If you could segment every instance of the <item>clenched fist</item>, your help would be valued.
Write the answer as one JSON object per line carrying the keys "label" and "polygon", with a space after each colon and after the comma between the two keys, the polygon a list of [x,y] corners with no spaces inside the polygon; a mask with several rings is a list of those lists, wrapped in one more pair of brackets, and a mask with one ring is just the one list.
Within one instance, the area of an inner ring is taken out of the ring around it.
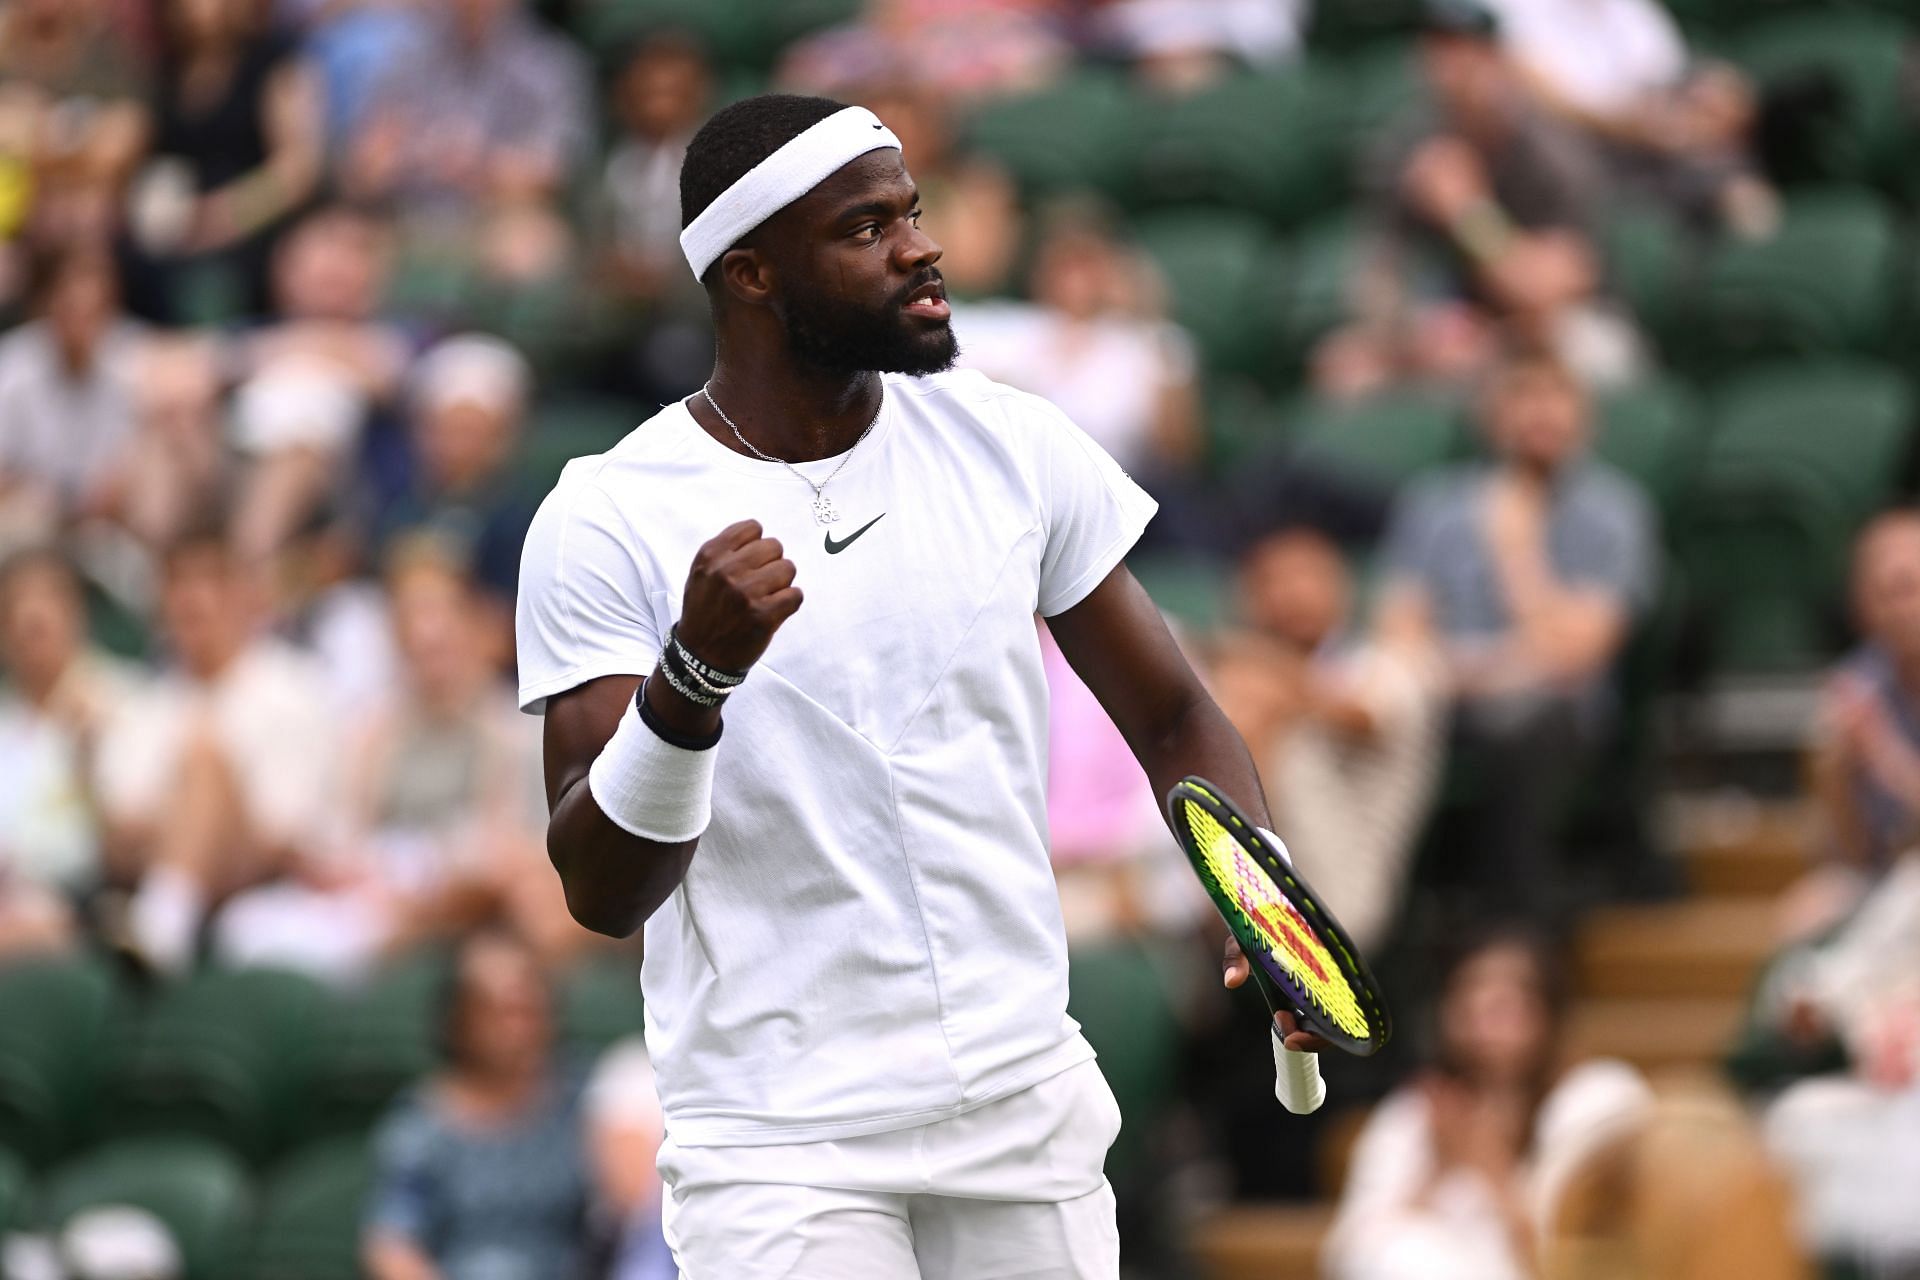
{"label": "clenched fist", "polygon": [[684,592],[677,635],[692,655],[721,670],[744,672],[762,656],[778,628],[801,606],[803,595],[793,583],[797,572],[778,541],[764,536],[759,522],[749,519],[731,525],[701,547],[694,559]]}

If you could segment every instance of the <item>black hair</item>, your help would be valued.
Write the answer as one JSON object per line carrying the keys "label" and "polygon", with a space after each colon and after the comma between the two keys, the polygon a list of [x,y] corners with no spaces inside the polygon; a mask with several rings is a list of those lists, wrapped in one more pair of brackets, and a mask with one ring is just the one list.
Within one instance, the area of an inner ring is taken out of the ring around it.
{"label": "black hair", "polygon": [[[543,984],[547,983],[548,975],[532,946],[521,934],[504,925],[485,925],[462,935],[438,956],[437,988],[432,1028],[432,1046],[438,1060],[445,1066],[458,1068],[467,1064],[461,1033],[469,983],[469,958],[475,953],[489,947],[504,947],[517,951],[530,960],[541,975]],[[548,985],[549,998],[554,994]]]}
{"label": "black hair", "polygon": [[34,313],[44,313],[56,292],[72,277],[95,271],[106,279],[116,299],[123,291],[120,265],[109,246],[91,239],[47,248],[28,259],[25,294]]}
{"label": "black hair", "polygon": [[76,599],[84,595],[82,579],[74,562],[65,551],[51,544],[33,544],[17,549],[0,559],[0,596],[4,596],[21,579],[35,572],[51,573],[59,578],[64,588],[70,591]]}
{"label": "black hair", "polygon": [[[1549,1055],[1563,1030],[1569,1003],[1569,984],[1563,952],[1552,937],[1541,929],[1521,922],[1499,921],[1465,935],[1438,957],[1438,983],[1430,1013],[1436,1020],[1429,1030],[1434,1062],[1444,1073],[1461,1074],[1465,1066],[1455,1059],[1437,1021],[1458,980],[1471,963],[1492,950],[1517,949],[1526,956],[1547,1024]],[[1542,1066],[1550,1070],[1553,1064],[1549,1061]]]}
{"label": "black hair", "polygon": [[736,181],[788,142],[818,122],[846,108],[846,104],[828,98],[783,94],[762,94],[734,103],[717,112],[700,128],[689,143],[680,178],[682,228],[690,224]]}

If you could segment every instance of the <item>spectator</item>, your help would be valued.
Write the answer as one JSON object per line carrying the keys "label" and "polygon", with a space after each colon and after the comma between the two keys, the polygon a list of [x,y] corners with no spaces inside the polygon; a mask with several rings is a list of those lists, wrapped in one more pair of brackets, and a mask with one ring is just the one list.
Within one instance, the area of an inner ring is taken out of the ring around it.
{"label": "spectator", "polygon": [[1438,1004],[1438,1041],[1432,1067],[1388,1097],[1369,1118],[1358,1139],[1334,1226],[1322,1253],[1330,1280],[1517,1280],[1535,1275],[1535,1253],[1561,1191],[1587,1156],[1626,1134],[1645,1114],[1651,1095],[1639,1075],[1623,1063],[1597,1060],[1569,1066],[1562,1061],[1562,994],[1551,962],[1540,946],[1514,937],[1496,936],[1469,947],[1446,975]]}
{"label": "spectator", "polygon": [[712,109],[713,69],[701,48],[688,38],[668,35],[655,37],[639,45],[623,64],[613,84],[613,113],[619,132],[606,158],[601,189],[609,250],[616,273],[614,288],[636,299],[652,299],[694,287],[678,242],[681,228],[679,170],[688,142]]}
{"label": "spectator", "polygon": [[0,667],[7,681],[0,698],[0,958],[17,950],[56,947],[72,941],[78,924],[74,906],[99,886],[103,871],[87,765],[97,731],[110,710],[135,692],[131,673],[89,648],[81,584],[70,564],[55,551],[38,548],[19,551],[0,563]]}
{"label": "spectator", "polygon": [[660,1215],[663,1185],[655,1163],[665,1135],[664,1116],[658,1099],[654,1072],[643,1041],[636,1037],[614,1044],[598,1062],[587,1095],[589,1143],[596,1178],[615,1224],[615,1247],[607,1272],[608,1280],[678,1280],[679,1273],[663,1235]]}
{"label": "spectator", "polygon": [[1591,430],[1590,405],[1575,375],[1551,359],[1532,355],[1511,360],[1495,373],[1484,396],[1481,414],[1493,461],[1427,479],[1403,500],[1387,542],[1388,583],[1381,613],[1386,634],[1429,637],[1442,654],[1455,697],[1454,745],[1486,785],[1476,806],[1477,838],[1472,844],[1488,906],[1541,920],[1557,878],[1556,828],[1569,788],[1610,728],[1608,678],[1639,614],[1651,605],[1656,588],[1657,545],[1650,505],[1628,479],[1586,456]]}
{"label": "spectator", "polygon": [[1439,663],[1418,637],[1357,638],[1350,630],[1351,584],[1338,548],[1317,532],[1297,528],[1262,539],[1243,556],[1240,572],[1241,611],[1248,629],[1223,641],[1210,671],[1216,694],[1256,756],[1275,825],[1299,869],[1326,899],[1363,953],[1373,954],[1385,944],[1437,780],[1443,705]]}
{"label": "spectator", "polygon": [[1770,970],[1756,1003],[1756,1017],[1799,1050],[1803,1061],[1817,1061],[1821,1041],[1837,1046],[1841,1068],[1788,1083],[1767,1109],[1765,1127],[1770,1145],[1800,1190],[1802,1224],[1814,1249],[1835,1260],[1854,1260],[1866,1274],[1898,1274],[1920,1257],[1920,1224],[1912,1213],[1911,1192],[1920,1171],[1912,1136],[1920,1119],[1920,854],[1908,850],[1868,893],[1854,914],[1817,943],[1793,948]]}
{"label": "spectator", "polygon": [[1765,235],[1777,220],[1777,198],[1756,173],[1749,147],[1758,109],[1751,87],[1737,70],[1723,62],[1695,68],[1675,19],[1655,0],[1483,0],[1499,18],[1502,42],[1517,62],[1527,87],[1546,108],[1598,138],[1610,169],[1624,183],[1704,227],[1724,225],[1748,235]]}
{"label": "spectator", "polygon": [[[127,179],[146,146],[150,128],[145,70],[109,25],[104,0],[17,0],[0,11],[0,246],[20,243],[44,249],[63,243],[104,241],[118,228],[117,206]],[[0,247],[0,305],[12,300],[16,281]]]}
{"label": "spectator", "polygon": [[244,887],[304,869],[336,808],[337,723],[324,693],[324,675],[309,658],[258,633],[259,602],[254,582],[218,533],[196,532],[169,549],[164,562],[159,613],[174,667],[151,690],[116,711],[102,733],[96,779],[111,850],[139,887],[129,907],[126,942],[142,959],[164,970],[179,969],[192,958],[207,911]]}
{"label": "spectator", "polygon": [[1029,91],[1043,87],[1067,69],[1074,51],[1061,32],[1069,6],[1058,0],[869,0],[860,20],[809,36],[788,49],[778,69],[776,81],[796,92],[843,96],[862,85],[899,81],[948,97],[963,99]]}
{"label": "spectator", "polygon": [[1092,27],[1098,41],[1130,59],[1146,84],[1163,93],[1178,95],[1210,86],[1242,66],[1270,68],[1287,63],[1300,53],[1308,12],[1307,0],[1116,0],[1096,10]]}
{"label": "spectator", "polygon": [[620,69],[613,87],[613,115],[619,131],[603,165],[597,197],[602,279],[622,309],[621,362],[614,381],[641,399],[665,402],[697,391],[699,379],[687,371],[706,367],[711,353],[712,329],[706,295],[688,271],[679,245],[680,219],[679,168],[689,139],[711,110],[714,71],[701,47],[682,36],[662,35],[640,44]]}
{"label": "spectator", "polygon": [[303,32],[303,50],[321,76],[327,113],[326,132],[330,153],[337,155],[356,135],[367,107],[398,65],[403,67],[423,53],[429,34],[418,0],[270,0],[277,21],[281,28]]}
{"label": "spectator", "polygon": [[395,400],[413,352],[407,334],[380,313],[392,271],[394,245],[390,226],[367,212],[336,204],[316,211],[288,230],[273,257],[273,320],[243,333],[219,352],[223,362],[240,380],[235,401],[234,442],[247,464],[236,504],[234,537],[244,556],[259,563],[277,554],[344,489],[349,464],[361,458],[362,430],[368,418]]}
{"label": "spectator", "polygon": [[502,639],[511,633],[511,612],[521,547],[533,510],[510,467],[519,444],[531,380],[525,362],[511,346],[492,337],[464,335],[445,340],[422,357],[413,374],[411,404],[412,473],[404,489],[379,496],[370,523],[374,547],[387,546],[403,533],[424,531],[438,538],[470,569],[499,619]]}
{"label": "spectator", "polygon": [[1737,1101],[1712,1086],[1664,1090],[1645,1119],[1615,1141],[1597,1146],[1574,1170],[1552,1210],[1551,1229],[1539,1270],[1542,1280],[1591,1280],[1603,1276],[1651,1280],[1710,1280],[1737,1276],[1744,1280],[1812,1280],[1797,1225],[1792,1190],[1765,1151],[1751,1121]]}
{"label": "spectator", "polygon": [[555,206],[588,141],[590,112],[587,70],[571,44],[537,26],[518,0],[433,0],[433,27],[420,55],[396,66],[367,109],[347,154],[344,176],[349,193],[365,199],[397,199],[410,237],[430,249],[451,237],[458,243],[445,252],[469,261],[489,278],[527,282],[551,277],[566,261],[570,238]]}
{"label": "spectator", "polygon": [[1189,335],[1159,315],[1159,283],[1149,263],[1083,207],[1057,210],[1035,249],[1028,285],[1033,304],[993,303],[966,309],[957,321],[964,362],[996,379],[1050,399],[1164,503],[1165,481],[1193,468],[1202,446],[1195,381],[1198,363]]}
{"label": "spectator", "polygon": [[152,607],[155,566],[162,551],[183,536],[207,511],[223,509],[232,477],[216,367],[202,339],[188,334],[148,335],[132,381],[135,391],[135,429],[120,451],[120,474],[128,479],[119,487],[118,522],[135,554],[119,554],[110,562],[97,555],[88,560],[88,573],[128,607],[143,615]]}
{"label": "spectator", "polygon": [[267,29],[252,0],[168,0],[153,161],[144,175],[133,206],[133,229],[146,265],[141,309],[156,318],[177,323],[236,317],[264,309],[269,239],[284,220],[307,203],[319,186],[324,158],[324,106],[319,79],[289,42]]}
{"label": "spectator", "polygon": [[923,221],[941,243],[943,251],[939,266],[950,294],[983,298],[1004,292],[1023,233],[1022,214],[1014,182],[991,157],[966,151],[956,144],[949,100],[917,84],[900,80],[874,87],[858,97],[898,135],[921,202]]}
{"label": "spectator", "polygon": [[402,684],[390,700],[372,708],[347,735],[343,785],[319,873],[254,889],[230,903],[216,926],[217,948],[230,963],[297,966],[327,978],[356,978],[385,957],[479,924],[502,919],[549,958],[558,960],[575,951],[588,936],[572,924],[542,852],[544,806],[535,739],[529,737],[496,673],[481,605],[464,573],[428,545],[404,550],[389,576],[388,597]]}
{"label": "spectator", "polygon": [[139,328],[121,314],[118,282],[111,259],[101,248],[75,247],[44,257],[35,290],[37,319],[0,338],[0,544],[41,540],[84,516],[115,511],[124,492],[123,452],[134,430],[134,384],[141,340]]}
{"label": "spectator", "polygon": [[392,226],[370,210],[337,203],[314,209],[291,227],[276,248],[272,261],[270,322],[245,333],[236,360],[244,370],[257,370],[291,358],[333,362],[359,392],[378,401],[396,392],[410,355],[406,334],[384,311],[396,257]]}
{"label": "spectator", "polygon": [[376,1179],[365,1211],[362,1256],[371,1280],[569,1280],[586,1275],[585,1239],[592,1194],[582,1115],[581,1082],[555,1060],[552,996],[534,953],[510,935],[487,932],[468,937],[456,951],[441,1014],[443,1061],[437,1072],[396,1103],[376,1134]]}
{"label": "spectator", "polygon": [[1859,876],[1882,874],[1895,856],[1920,842],[1920,512],[1901,510],[1882,515],[1865,529],[1856,543],[1853,574],[1854,608],[1865,641],[1834,672],[1823,695],[1820,735],[1813,762],[1815,789],[1835,851]]}
{"label": "spectator", "polygon": [[1596,218],[1610,188],[1595,149],[1530,103],[1500,51],[1491,14],[1471,4],[1445,3],[1433,9],[1419,57],[1434,102],[1396,132],[1370,179],[1376,231],[1354,288],[1358,313],[1354,325],[1331,336],[1314,355],[1315,384],[1327,395],[1355,396],[1406,381],[1459,385],[1490,365],[1503,335],[1554,353],[1593,386],[1612,386],[1633,380],[1647,363],[1639,337],[1625,316],[1598,296],[1599,260],[1593,242]]}

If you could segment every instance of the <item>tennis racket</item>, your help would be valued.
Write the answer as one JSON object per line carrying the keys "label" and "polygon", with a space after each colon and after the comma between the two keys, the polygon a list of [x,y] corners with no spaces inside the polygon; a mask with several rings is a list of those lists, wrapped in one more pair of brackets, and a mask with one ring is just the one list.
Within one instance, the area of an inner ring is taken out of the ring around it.
{"label": "tennis racket", "polygon": [[[1289,1010],[1300,1026],[1347,1052],[1365,1057],[1376,1052],[1391,1038],[1391,1020],[1377,985],[1351,941],[1325,905],[1292,867],[1285,851],[1245,817],[1211,782],[1190,776],[1168,791],[1166,806],[1174,832],[1215,905],[1250,962],[1250,970],[1271,1011]],[[1302,1115],[1317,1109],[1326,1096],[1316,1054],[1285,1051],[1275,1030],[1276,1095],[1289,1111]]]}

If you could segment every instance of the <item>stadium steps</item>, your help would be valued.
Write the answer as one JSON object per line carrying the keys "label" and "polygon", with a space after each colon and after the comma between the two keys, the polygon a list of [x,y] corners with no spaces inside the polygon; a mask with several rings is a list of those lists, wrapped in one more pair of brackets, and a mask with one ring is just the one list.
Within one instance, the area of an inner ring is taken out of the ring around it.
{"label": "stadium steps", "polygon": [[1312,1280],[1319,1275],[1320,1248],[1333,1219],[1332,1204],[1286,1205],[1241,1205],[1209,1215],[1194,1232],[1194,1249],[1206,1280]]}
{"label": "stadium steps", "polygon": [[1745,996],[1757,971],[1774,949],[1774,903],[1763,897],[1715,897],[1644,906],[1609,908],[1596,912],[1581,930],[1575,952],[1574,971],[1579,993],[1592,998],[1719,998],[1737,1000]]}
{"label": "stadium steps", "polygon": [[1680,805],[1666,816],[1666,844],[1681,851],[1687,885],[1701,898],[1777,896],[1804,875],[1810,867],[1806,852],[1818,845],[1818,818],[1811,806],[1801,802],[1731,805],[1709,802],[1704,804]]}
{"label": "stadium steps", "polygon": [[1733,1039],[1745,1007],[1739,999],[1652,999],[1591,999],[1579,1002],[1571,1012],[1567,1030],[1570,1048],[1576,1056],[1621,1058],[1652,1076],[1661,1076],[1719,1058]]}

